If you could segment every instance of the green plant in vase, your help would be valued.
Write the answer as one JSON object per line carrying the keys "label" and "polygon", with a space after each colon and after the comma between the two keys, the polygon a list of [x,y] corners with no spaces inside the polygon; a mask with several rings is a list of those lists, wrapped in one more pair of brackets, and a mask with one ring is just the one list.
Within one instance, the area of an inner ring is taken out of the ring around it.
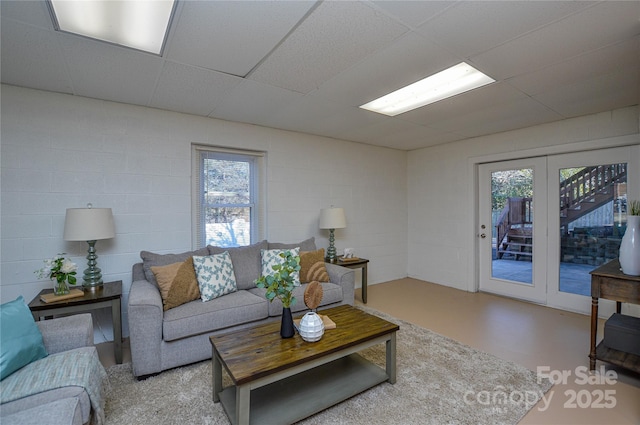
{"label": "green plant in vase", "polygon": [[271,302],[277,298],[282,302],[284,308],[282,317],[281,336],[284,338],[292,337],[294,333],[293,324],[290,307],[296,303],[296,299],[293,295],[293,291],[300,283],[295,279],[296,273],[300,271],[300,257],[288,250],[280,253],[279,256],[283,258],[283,262],[272,266],[272,274],[262,276],[254,282],[257,287],[266,289],[265,298]]}
{"label": "green plant in vase", "polygon": [[67,284],[75,285],[77,281],[76,278],[77,265],[67,258],[62,257],[66,254],[62,253],[50,259],[44,260],[45,267],[35,271],[35,272],[39,278],[47,278],[56,281],[54,288],[54,295],[63,295],[69,293],[69,289]]}

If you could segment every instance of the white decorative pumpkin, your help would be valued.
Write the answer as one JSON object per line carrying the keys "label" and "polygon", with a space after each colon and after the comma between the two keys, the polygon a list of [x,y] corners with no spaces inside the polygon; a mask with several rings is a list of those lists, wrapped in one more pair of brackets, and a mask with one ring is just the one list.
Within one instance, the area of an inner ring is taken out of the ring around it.
{"label": "white decorative pumpkin", "polygon": [[307,312],[302,318],[300,322],[299,329],[299,333],[303,340],[309,342],[315,342],[320,340],[324,332],[324,324],[322,320],[319,315],[314,312]]}

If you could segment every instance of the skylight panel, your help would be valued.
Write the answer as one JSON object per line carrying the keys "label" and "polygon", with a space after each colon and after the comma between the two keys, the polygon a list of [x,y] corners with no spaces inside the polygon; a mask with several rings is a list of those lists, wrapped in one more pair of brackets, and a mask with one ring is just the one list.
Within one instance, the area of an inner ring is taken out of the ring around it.
{"label": "skylight panel", "polygon": [[162,51],[172,16],[175,0],[151,0],[125,1],[91,0],[87,1],[49,0],[50,9],[56,30],[75,34],[160,55]]}
{"label": "skylight panel", "polygon": [[370,102],[359,107],[364,109],[390,116],[395,116],[403,113],[465,92],[494,82],[496,81],[463,61],[459,64],[411,84]]}

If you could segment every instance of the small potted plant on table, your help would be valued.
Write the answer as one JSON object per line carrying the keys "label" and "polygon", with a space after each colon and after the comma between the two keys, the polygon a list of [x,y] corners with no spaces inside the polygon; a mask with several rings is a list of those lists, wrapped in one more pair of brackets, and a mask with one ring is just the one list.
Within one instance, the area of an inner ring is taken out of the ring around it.
{"label": "small potted plant on table", "polygon": [[295,273],[300,271],[300,257],[288,250],[280,253],[279,256],[283,259],[282,263],[278,264],[272,266],[273,273],[269,275],[264,275],[255,281],[257,287],[266,289],[266,298],[271,302],[276,298],[280,299],[283,305],[283,310],[281,326],[281,334],[282,338],[290,338],[295,334],[292,316],[290,307],[296,303],[296,299],[293,295],[293,291],[299,284],[295,277]]}

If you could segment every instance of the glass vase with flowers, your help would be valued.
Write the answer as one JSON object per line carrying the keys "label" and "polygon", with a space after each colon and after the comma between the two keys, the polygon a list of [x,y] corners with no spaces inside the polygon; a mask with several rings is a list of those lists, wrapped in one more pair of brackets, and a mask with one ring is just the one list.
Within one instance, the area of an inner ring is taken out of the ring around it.
{"label": "glass vase with flowers", "polygon": [[45,266],[35,272],[39,278],[47,278],[55,282],[54,287],[54,295],[64,295],[69,293],[69,289],[68,284],[72,285],[76,285],[76,279],[77,265],[67,258],[64,258],[64,252],[50,259],[44,260]]}

